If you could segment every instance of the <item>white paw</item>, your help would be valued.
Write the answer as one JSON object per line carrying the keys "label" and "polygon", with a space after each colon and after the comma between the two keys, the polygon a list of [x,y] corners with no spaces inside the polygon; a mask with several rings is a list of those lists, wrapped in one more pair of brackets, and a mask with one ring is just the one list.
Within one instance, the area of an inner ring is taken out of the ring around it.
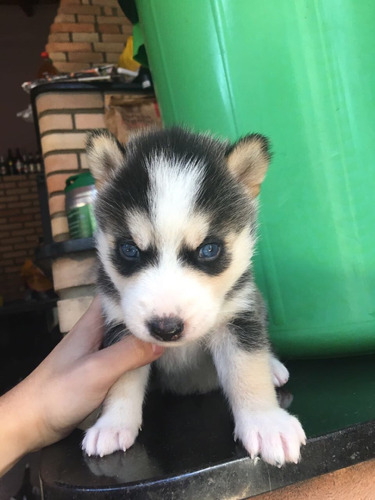
{"label": "white paw", "polygon": [[288,381],[289,377],[289,373],[287,369],[277,358],[271,357],[270,361],[272,374],[272,378],[274,386],[279,387],[283,386]]}
{"label": "white paw", "polygon": [[235,436],[241,440],[245,448],[253,459],[259,455],[264,461],[276,466],[280,466],[287,462],[292,462],[297,463],[300,458],[300,447],[306,443],[306,437],[301,425],[297,418],[289,414],[284,410],[279,408],[269,410],[250,413],[244,413],[236,417]]}
{"label": "white paw", "polygon": [[111,424],[106,418],[100,419],[91,428],[86,431],[85,436],[82,442],[82,450],[90,456],[95,455],[102,457],[118,450],[125,451],[133,445],[140,429],[136,428],[132,428],[125,425]]}

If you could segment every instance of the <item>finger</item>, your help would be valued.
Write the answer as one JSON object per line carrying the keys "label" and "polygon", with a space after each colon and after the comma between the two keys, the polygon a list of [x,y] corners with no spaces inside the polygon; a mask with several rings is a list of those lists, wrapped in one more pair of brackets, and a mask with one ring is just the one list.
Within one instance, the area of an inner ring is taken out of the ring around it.
{"label": "finger", "polygon": [[111,381],[113,383],[125,372],[150,363],[159,358],[165,349],[160,346],[144,342],[131,335],[112,345],[93,354],[93,358],[98,365],[98,369],[103,373],[103,381],[107,382]]}

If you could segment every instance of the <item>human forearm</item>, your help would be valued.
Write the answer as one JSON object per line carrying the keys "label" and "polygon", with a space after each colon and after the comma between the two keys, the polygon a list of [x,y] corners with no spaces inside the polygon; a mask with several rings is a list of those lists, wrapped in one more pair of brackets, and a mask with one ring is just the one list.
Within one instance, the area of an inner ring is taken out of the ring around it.
{"label": "human forearm", "polygon": [[37,448],[38,436],[40,431],[34,410],[28,406],[25,400],[26,394],[24,390],[24,384],[22,383],[4,395],[0,399],[0,477],[8,470],[25,454]]}
{"label": "human forearm", "polygon": [[0,476],[25,454],[53,443],[64,437],[101,404],[110,388],[124,372],[146,365],[158,358],[164,349],[141,341],[131,336],[125,338],[116,344],[99,351],[103,335],[103,325],[99,300],[95,299],[92,305],[84,316],[40,365],[24,380],[16,387],[0,398]]}

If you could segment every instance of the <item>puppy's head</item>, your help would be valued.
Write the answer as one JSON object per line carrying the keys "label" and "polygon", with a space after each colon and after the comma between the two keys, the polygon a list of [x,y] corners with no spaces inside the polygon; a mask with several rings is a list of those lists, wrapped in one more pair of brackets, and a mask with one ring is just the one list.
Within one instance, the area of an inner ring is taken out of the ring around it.
{"label": "puppy's head", "polygon": [[108,131],[94,131],[88,139],[87,150],[90,167],[99,188],[95,209],[98,225],[97,242],[101,263],[100,284],[106,312],[110,320],[124,322],[130,331],[143,340],[178,345],[201,337],[220,324],[229,320],[237,310],[248,306],[243,289],[247,284],[244,278],[249,266],[255,240],[256,200],[269,163],[268,143],[264,137],[256,134],[245,137],[233,145],[216,140],[206,135],[196,135],[178,127],[137,136],[124,147]]}

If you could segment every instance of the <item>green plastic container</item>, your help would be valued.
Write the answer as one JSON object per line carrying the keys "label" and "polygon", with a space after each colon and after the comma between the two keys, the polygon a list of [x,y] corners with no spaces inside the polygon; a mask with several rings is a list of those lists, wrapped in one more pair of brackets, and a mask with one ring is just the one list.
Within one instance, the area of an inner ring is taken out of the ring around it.
{"label": "green plastic container", "polygon": [[66,180],[65,195],[65,205],[68,222],[69,234],[72,239],[93,237],[96,227],[96,222],[94,214],[93,205],[96,193],[95,181],[90,172],[85,172],[71,176]]}
{"label": "green plastic container", "polygon": [[199,131],[210,131],[234,140],[249,132],[260,132],[271,139],[274,158],[261,192],[260,237],[254,264],[258,283],[269,305],[271,337],[280,354],[291,357],[346,355],[375,351],[375,28],[375,1],[361,0],[136,0],[139,18],[158,99],[165,124],[183,123]]}

